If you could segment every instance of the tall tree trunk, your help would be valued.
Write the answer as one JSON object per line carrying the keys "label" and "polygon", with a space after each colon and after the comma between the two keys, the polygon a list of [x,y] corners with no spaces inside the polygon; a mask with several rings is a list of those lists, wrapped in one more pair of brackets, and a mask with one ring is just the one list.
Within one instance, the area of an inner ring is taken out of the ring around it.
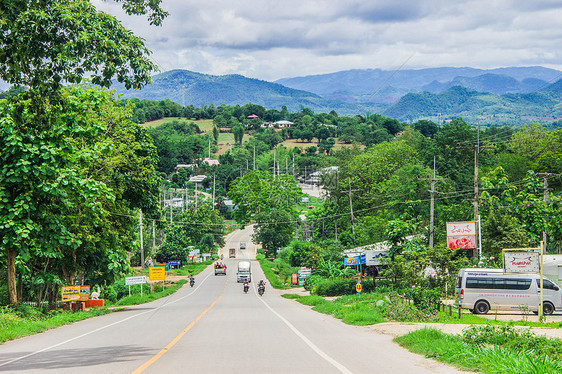
{"label": "tall tree trunk", "polygon": [[16,266],[15,262],[16,256],[16,250],[7,250],[6,256],[7,264],[7,283],[9,296],[9,300],[10,304],[16,304],[18,301],[17,295],[16,272]]}

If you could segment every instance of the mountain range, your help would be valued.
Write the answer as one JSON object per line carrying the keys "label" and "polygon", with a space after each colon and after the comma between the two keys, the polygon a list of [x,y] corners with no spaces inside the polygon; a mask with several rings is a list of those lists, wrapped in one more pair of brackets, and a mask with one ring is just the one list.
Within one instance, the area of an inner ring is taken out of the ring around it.
{"label": "mountain range", "polygon": [[379,69],[351,70],[328,74],[286,78],[271,82],[234,75],[215,76],[183,70],[174,70],[155,75],[151,84],[140,90],[127,91],[121,84],[114,84],[112,88],[123,98],[137,97],[141,99],[160,100],[168,98],[182,105],[193,105],[197,107],[212,104],[243,105],[249,102],[269,108],[280,109],[285,104],[290,111],[299,111],[302,106],[318,112],[326,112],[334,110],[340,114],[349,115],[375,112],[404,121],[415,121],[419,119],[430,119],[435,120],[462,116],[470,121],[494,124],[499,123],[517,124],[531,121],[546,122],[562,117],[562,111],[559,107],[562,100],[562,71],[538,66],[490,69],[460,68],[449,67],[413,70],[392,71]]}

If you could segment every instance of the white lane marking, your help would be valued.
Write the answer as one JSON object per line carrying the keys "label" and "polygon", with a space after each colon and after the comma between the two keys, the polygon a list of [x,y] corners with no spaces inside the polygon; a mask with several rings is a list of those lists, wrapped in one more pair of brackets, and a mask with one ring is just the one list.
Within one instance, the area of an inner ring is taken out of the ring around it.
{"label": "white lane marking", "polygon": [[313,343],[295,327],[287,320],[273,309],[268,303],[264,301],[263,297],[260,297],[258,293],[254,284],[253,288],[255,293],[259,298],[262,303],[273,313],[285,323],[289,328],[315,352],[324,359],[335,367],[342,373],[348,374],[352,374],[351,371],[321,350],[320,348]]}
{"label": "white lane marking", "polygon": [[141,312],[110,324],[85,333],[81,335],[75,337],[39,350],[20,357],[18,357],[4,363],[0,363],[0,367],[10,364],[46,351],[71,342],[84,337],[113,326],[122,323],[126,321],[143,315],[149,313],[154,312],[165,307],[183,299],[191,295],[196,292],[199,287],[207,280],[212,273],[211,273],[206,277],[204,278],[194,290],[190,293],[169,303],[165,303],[153,309]]}

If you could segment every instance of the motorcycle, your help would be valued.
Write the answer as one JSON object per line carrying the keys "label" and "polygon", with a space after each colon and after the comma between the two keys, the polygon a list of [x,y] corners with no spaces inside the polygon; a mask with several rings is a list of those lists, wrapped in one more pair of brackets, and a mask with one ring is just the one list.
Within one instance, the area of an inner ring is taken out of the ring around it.
{"label": "motorcycle", "polygon": [[195,283],[195,281],[192,277],[190,280],[190,286],[193,287]]}
{"label": "motorcycle", "polygon": [[262,285],[261,284],[258,288],[258,292],[261,297],[265,291],[265,287]]}
{"label": "motorcycle", "polygon": [[249,285],[248,284],[244,284],[243,289],[245,293],[247,293],[249,289]]}

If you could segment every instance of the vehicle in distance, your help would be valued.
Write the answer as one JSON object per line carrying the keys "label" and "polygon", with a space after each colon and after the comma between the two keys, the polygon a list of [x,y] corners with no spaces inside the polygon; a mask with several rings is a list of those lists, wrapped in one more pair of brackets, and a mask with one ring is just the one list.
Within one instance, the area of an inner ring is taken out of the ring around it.
{"label": "vehicle in distance", "polygon": [[215,263],[214,268],[214,272],[215,276],[218,275],[226,275],[226,265],[225,265],[221,263]]}
{"label": "vehicle in distance", "polygon": [[[463,308],[467,308],[475,314],[486,314],[490,310],[518,310],[522,311],[526,309],[537,315],[540,303],[540,275],[535,273],[504,274],[503,269],[467,268],[459,271],[456,287],[456,304]],[[562,310],[562,292],[559,286],[543,277],[543,313],[548,316],[556,310]]]}
{"label": "vehicle in distance", "polygon": [[230,248],[229,251],[229,258],[235,258],[236,256],[236,252],[235,248]]}
{"label": "vehicle in distance", "polygon": [[240,249],[246,249],[246,243],[244,242],[240,242]]}
{"label": "vehicle in distance", "polygon": [[238,264],[237,281],[238,283],[248,281],[246,282],[251,282],[251,265],[250,261],[239,261]]}

